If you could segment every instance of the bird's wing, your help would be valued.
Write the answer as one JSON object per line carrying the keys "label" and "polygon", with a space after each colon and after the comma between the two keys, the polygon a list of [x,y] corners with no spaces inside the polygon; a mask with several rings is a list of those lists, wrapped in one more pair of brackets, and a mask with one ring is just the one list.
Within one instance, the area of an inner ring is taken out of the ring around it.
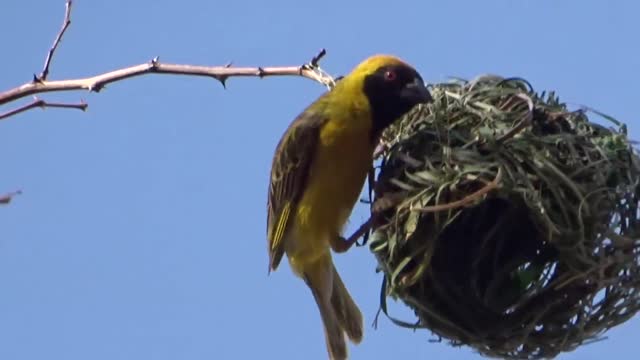
{"label": "bird's wing", "polygon": [[319,138],[321,128],[326,121],[326,117],[317,112],[313,112],[308,109],[297,117],[286,131],[277,147],[272,164],[267,206],[268,210],[267,231],[269,258],[269,271],[275,270],[278,266],[284,253],[284,241],[291,220],[295,214],[298,202],[304,192]]}

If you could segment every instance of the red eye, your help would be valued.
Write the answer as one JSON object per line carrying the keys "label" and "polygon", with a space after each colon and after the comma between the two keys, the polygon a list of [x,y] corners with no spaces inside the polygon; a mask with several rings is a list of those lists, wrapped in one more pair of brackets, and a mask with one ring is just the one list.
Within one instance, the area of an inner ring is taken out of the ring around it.
{"label": "red eye", "polygon": [[386,81],[394,81],[396,78],[397,77],[395,72],[391,70],[387,70],[384,75]]}

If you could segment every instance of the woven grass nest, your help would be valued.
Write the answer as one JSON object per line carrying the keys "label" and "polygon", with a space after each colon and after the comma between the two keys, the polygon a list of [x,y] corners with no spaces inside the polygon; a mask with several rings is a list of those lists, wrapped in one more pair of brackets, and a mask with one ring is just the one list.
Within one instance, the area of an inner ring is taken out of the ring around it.
{"label": "woven grass nest", "polygon": [[[381,309],[387,314],[386,297],[400,300],[410,307],[418,318],[415,324],[393,320],[398,324],[414,328],[424,328],[453,345],[466,345],[489,357],[528,359],[549,358],[601,337],[604,331],[629,319],[640,309],[640,225],[638,220],[640,193],[640,162],[627,138],[625,126],[602,114],[583,110],[569,111],[553,92],[537,94],[524,79],[507,79],[494,76],[482,76],[472,81],[457,80],[432,86],[433,103],[419,106],[384,133],[383,140],[389,147],[383,156],[375,187],[374,216],[378,218],[369,244],[384,275]],[[589,120],[588,115],[597,114],[608,126],[599,125]]]}

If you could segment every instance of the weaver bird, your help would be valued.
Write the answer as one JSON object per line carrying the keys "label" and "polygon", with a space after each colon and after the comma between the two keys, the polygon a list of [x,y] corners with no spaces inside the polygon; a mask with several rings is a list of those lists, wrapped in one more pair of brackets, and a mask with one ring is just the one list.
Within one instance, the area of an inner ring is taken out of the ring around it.
{"label": "weaver bird", "polygon": [[325,93],[309,106],[291,123],[278,144],[273,158],[268,196],[268,210],[267,231],[270,272],[278,267],[282,257],[286,253],[293,272],[304,280],[310,289],[318,306],[323,325],[328,354],[331,359],[339,360],[347,358],[346,334],[353,343],[358,344],[363,336],[363,321],[361,312],[351,297],[334,266],[330,249],[338,253],[347,251],[352,244],[340,235],[358,198],[372,163],[374,149],[383,130],[417,104],[430,101],[431,97],[417,71],[402,60],[389,55],[377,55],[367,59],[355,67],[352,72],[340,80],[331,91]]}

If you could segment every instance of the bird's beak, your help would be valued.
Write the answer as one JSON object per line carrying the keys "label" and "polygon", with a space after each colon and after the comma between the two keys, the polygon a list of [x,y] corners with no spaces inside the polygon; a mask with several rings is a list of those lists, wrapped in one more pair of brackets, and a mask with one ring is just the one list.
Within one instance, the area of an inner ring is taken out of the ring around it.
{"label": "bird's beak", "polygon": [[420,77],[416,77],[413,82],[407,84],[401,91],[401,97],[406,99],[413,103],[427,103],[433,101],[432,97],[430,93],[427,89],[423,81]]}

